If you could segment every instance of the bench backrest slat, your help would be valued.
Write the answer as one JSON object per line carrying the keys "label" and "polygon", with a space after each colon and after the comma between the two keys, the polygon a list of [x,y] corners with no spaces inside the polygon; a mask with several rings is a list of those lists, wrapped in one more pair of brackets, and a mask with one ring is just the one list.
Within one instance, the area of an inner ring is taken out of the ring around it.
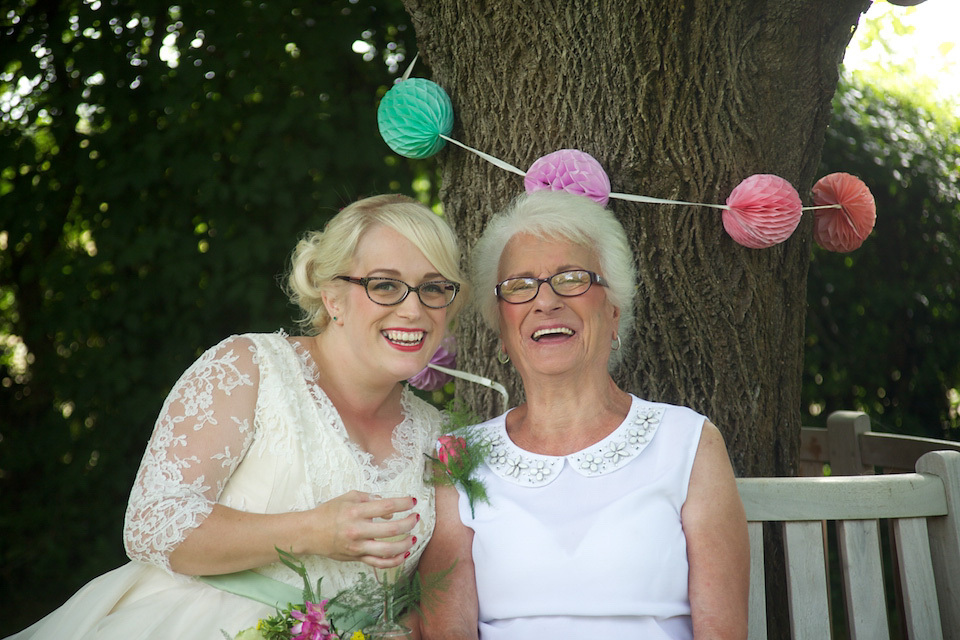
{"label": "bench backrest slat", "polygon": [[751,550],[750,565],[748,640],[767,640],[767,619],[766,615],[763,525],[763,521],[752,521],[747,524]]}
{"label": "bench backrest slat", "polygon": [[784,523],[784,535],[787,566],[787,581],[792,637],[796,640],[822,640],[830,637],[830,612],[827,591],[824,587],[827,583],[822,527],[819,522],[811,521],[791,522]]}
{"label": "bench backrest slat", "polygon": [[893,526],[897,541],[897,549],[905,609],[906,625],[912,638],[939,638],[943,636],[939,613],[939,601],[930,550],[926,519],[922,518],[896,519]]}
{"label": "bench backrest slat", "polygon": [[886,603],[883,585],[883,571],[878,520],[844,520],[836,523],[841,567],[847,611],[848,625],[851,630],[851,640],[871,640],[890,637],[887,616],[877,614],[886,610]]}

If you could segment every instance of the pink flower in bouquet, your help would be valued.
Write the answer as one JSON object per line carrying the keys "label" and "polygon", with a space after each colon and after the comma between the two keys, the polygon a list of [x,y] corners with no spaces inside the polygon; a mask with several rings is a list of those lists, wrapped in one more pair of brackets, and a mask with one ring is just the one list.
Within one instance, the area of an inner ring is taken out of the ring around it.
{"label": "pink flower in bouquet", "polygon": [[468,499],[472,513],[477,502],[489,503],[485,484],[482,478],[474,477],[479,467],[487,458],[492,447],[490,440],[470,431],[461,431],[465,436],[460,436],[449,434],[439,437],[437,443],[437,458],[432,458],[434,465],[434,479],[439,484],[457,486]]}
{"label": "pink flower in bouquet", "polygon": [[449,464],[458,461],[466,449],[466,443],[465,438],[448,435],[443,435],[438,440],[438,459],[443,464],[449,466]]}
{"label": "pink flower in bouquet", "polygon": [[[415,388],[425,391],[431,391],[439,389],[452,379],[450,375],[434,369],[428,366],[407,380]],[[436,352],[431,359],[429,363],[453,369],[456,365],[456,344],[455,339],[452,335],[448,335],[442,341]]]}
{"label": "pink flower in bouquet", "polygon": [[291,616],[300,621],[291,627],[292,640],[337,640],[337,636],[332,631],[330,622],[327,618],[325,608],[328,600],[325,600],[318,606],[310,602],[305,602],[306,613],[295,610],[291,612]]}

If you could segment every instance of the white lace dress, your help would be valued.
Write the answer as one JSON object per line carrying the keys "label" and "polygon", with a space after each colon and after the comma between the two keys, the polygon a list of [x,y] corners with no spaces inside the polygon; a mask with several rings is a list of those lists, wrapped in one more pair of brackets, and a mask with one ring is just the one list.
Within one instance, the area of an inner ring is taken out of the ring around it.
{"label": "white lace dress", "polygon": [[[271,513],[305,510],[354,489],[369,492],[401,491],[417,498],[421,521],[416,532],[418,542],[404,566],[411,572],[433,530],[435,516],[433,487],[424,484],[425,453],[433,451],[440,427],[440,413],[405,389],[403,396],[404,419],[393,431],[394,455],[379,466],[350,440],[332,403],[315,383],[316,368],[308,353],[281,333],[234,336],[206,351],[180,378],[165,402],[138,471],[126,513],[124,541],[131,562],[92,581],[58,609],[12,639],[216,640],[255,624],[259,618],[273,614],[274,609],[170,571],[169,554],[210,513],[215,503],[250,512]],[[358,562],[343,563],[313,556],[302,558],[313,579],[322,576],[324,595],[334,595],[370,567]],[[299,587],[301,578],[278,562],[257,570],[261,573]]]}

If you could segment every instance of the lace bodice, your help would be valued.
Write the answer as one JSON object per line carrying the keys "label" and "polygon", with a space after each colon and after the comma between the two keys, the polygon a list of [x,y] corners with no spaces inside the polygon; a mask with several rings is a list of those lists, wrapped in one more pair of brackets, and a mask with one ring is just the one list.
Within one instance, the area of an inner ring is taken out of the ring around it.
{"label": "lace bodice", "polygon": [[[413,567],[433,529],[433,490],[424,484],[425,453],[431,452],[440,428],[440,413],[405,389],[402,398],[404,418],[393,430],[394,455],[377,466],[370,455],[350,440],[335,407],[316,382],[316,367],[306,350],[280,333],[232,336],[207,351],[182,375],[165,401],[140,466],[125,515],[124,542],[129,557],[170,570],[169,555],[210,513],[215,503],[250,512],[271,513],[306,510],[353,489],[369,492],[401,491],[417,497],[421,522],[418,543],[407,562]],[[324,577],[324,584],[339,590],[363,567],[357,563],[337,563],[324,558],[306,558],[305,563],[311,572]],[[263,573],[294,584],[300,579],[280,565],[260,569]]]}

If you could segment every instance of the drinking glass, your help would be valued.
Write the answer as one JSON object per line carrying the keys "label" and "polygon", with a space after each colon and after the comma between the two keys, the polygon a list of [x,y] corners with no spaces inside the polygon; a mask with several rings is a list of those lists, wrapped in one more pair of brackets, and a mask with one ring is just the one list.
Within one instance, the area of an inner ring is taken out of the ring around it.
{"label": "drinking glass", "polygon": [[[396,621],[396,613],[394,605],[395,586],[403,574],[404,564],[388,569],[374,569],[374,574],[381,587],[384,601],[382,614],[378,623],[372,628],[366,631],[367,637],[371,640],[399,640],[410,637],[412,633],[410,629]],[[375,523],[396,519],[401,519],[410,515],[412,510],[396,512],[385,517],[374,518]],[[381,492],[377,494],[376,499],[410,497],[408,493],[398,492]],[[415,535],[419,522],[412,532],[383,538],[377,540],[392,541],[401,540],[411,535]]]}

